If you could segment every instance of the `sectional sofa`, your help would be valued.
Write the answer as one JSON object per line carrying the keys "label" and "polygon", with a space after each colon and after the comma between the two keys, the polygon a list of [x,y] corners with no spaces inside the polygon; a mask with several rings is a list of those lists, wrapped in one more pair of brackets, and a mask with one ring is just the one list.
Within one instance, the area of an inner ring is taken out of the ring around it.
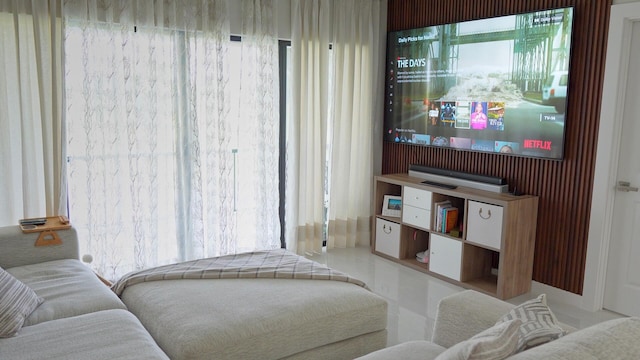
{"label": "sectional sofa", "polygon": [[75,229],[58,231],[63,245],[40,247],[33,247],[38,234],[23,234],[18,226],[0,228],[0,267],[34,291],[42,301],[26,318],[23,325],[13,337],[0,338],[0,359],[169,359],[135,316],[128,311],[124,303],[86,266],[78,260],[78,243]]}
{"label": "sectional sofa", "polygon": [[[34,247],[38,233],[24,234],[17,225],[0,228],[0,359],[174,359],[351,359],[382,348],[386,345],[387,302],[366,288],[349,282],[328,280],[251,278],[241,279],[193,279],[144,282],[127,287],[119,296],[99,279],[88,266],[79,261],[77,232],[73,228],[57,231],[63,245]],[[2,289],[32,296],[19,304],[31,304],[35,310],[26,312],[14,333],[4,324],[8,301],[13,307],[12,296]],[[6,327],[10,334],[1,337]]]}
{"label": "sectional sofa", "polygon": [[[472,290],[465,290],[442,299],[438,305],[433,334],[431,341],[410,341],[370,353],[357,360],[384,360],[389,359],[418,360],[486,359],[541,360],[635,360],[640,359],[640,317],[625,317],[607,321],[579,330],[558,322],[547,307],[543,295],[517,306]],[[512,319],[495,324],[509,315],[516,315],[522,319]],[[531,321],[521,321],[528,317]]]}

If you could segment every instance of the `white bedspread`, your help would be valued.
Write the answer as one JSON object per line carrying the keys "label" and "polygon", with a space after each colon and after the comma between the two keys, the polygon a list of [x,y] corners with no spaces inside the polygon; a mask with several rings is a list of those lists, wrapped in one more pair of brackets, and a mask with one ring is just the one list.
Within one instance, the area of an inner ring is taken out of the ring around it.
{"label": "white bedspread", "polygon": [[116,294],[121,295],[126,287],[149,281],[187,279],[220,279],[243,278],[276,278],[334,280],[352,283],[362,287],[367,288],[366,284],[343,273],[329,268],[321,264],[297,255],[285,249],[265,250],[190,261],[162,266],[130,273],[124,276],[113,285],[112,289]]}

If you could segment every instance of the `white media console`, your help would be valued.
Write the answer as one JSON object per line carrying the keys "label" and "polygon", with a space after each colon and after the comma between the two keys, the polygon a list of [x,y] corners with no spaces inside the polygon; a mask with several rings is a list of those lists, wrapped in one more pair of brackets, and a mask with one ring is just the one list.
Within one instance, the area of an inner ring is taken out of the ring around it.
{"label": "white media console", "polygon": [[[529,195],[517,196],[499,191],[467,186],[461,181],[454,189],[424,184],[425,177],[406,174],[393,174],[374,177],[375,197],[375,222],[371,240],[372,252],[396,262],[467,288],[474,289],[502,299],[507,299],[528,292],[531,286],[538,206],[538,197]],[[458,210],[456,225],[449,231],[444,232],[436,226],[438,218],[438,206],[446,203]],[[398,216],[382,215],[385,194],[402,198],[402,206]],[[428,260],[421,259],[419,254],[428,253]],[[451,184],[450,179],[431,178]],[[507,185],[497,185],[501,190]]]}

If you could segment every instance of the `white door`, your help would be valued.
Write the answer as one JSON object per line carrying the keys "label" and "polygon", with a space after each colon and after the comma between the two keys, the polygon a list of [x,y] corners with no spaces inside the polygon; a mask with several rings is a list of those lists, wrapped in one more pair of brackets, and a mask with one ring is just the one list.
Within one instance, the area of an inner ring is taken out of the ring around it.
{"label": "white door", "polygon": [[[617,61],[619,65],[616,76],[618,104],[611,115],[620,120],[618,156],[613,207],[604,297],[604,308],[626,315],[640,316],[640,192],[637,191],[640,186],[640,121],[640,4],[627,4],[612,7],[611,27],[609,37],[610,41],[614,35],[620,33],[615,47],[617,54],[608,53],[607,61]],[[602,118],[601,121],[610,121]]]}

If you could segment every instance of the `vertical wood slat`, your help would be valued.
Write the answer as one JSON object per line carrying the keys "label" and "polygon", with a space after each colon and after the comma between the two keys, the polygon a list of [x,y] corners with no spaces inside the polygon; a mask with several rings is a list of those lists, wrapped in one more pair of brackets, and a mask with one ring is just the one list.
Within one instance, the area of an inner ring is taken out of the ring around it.
{"label": "vertical wood slat", "polygon": [[382,174],[407,172],[410,164],[416,164],[506,178],[512,191],[515,187],[521,192],[540,196],[533,278],[536,281],[578,294],[582,294],[583,287],[596,150],[608,28],[611,0],[427,0],[388,0],[388,30],[392,31],[561,7],[574,6],[574,21],[571,58],[570,93],[565,122],[565,144],[564,159],[559,161],[460,151],[449,149],[408,145],[385,142],[383,146]]}

